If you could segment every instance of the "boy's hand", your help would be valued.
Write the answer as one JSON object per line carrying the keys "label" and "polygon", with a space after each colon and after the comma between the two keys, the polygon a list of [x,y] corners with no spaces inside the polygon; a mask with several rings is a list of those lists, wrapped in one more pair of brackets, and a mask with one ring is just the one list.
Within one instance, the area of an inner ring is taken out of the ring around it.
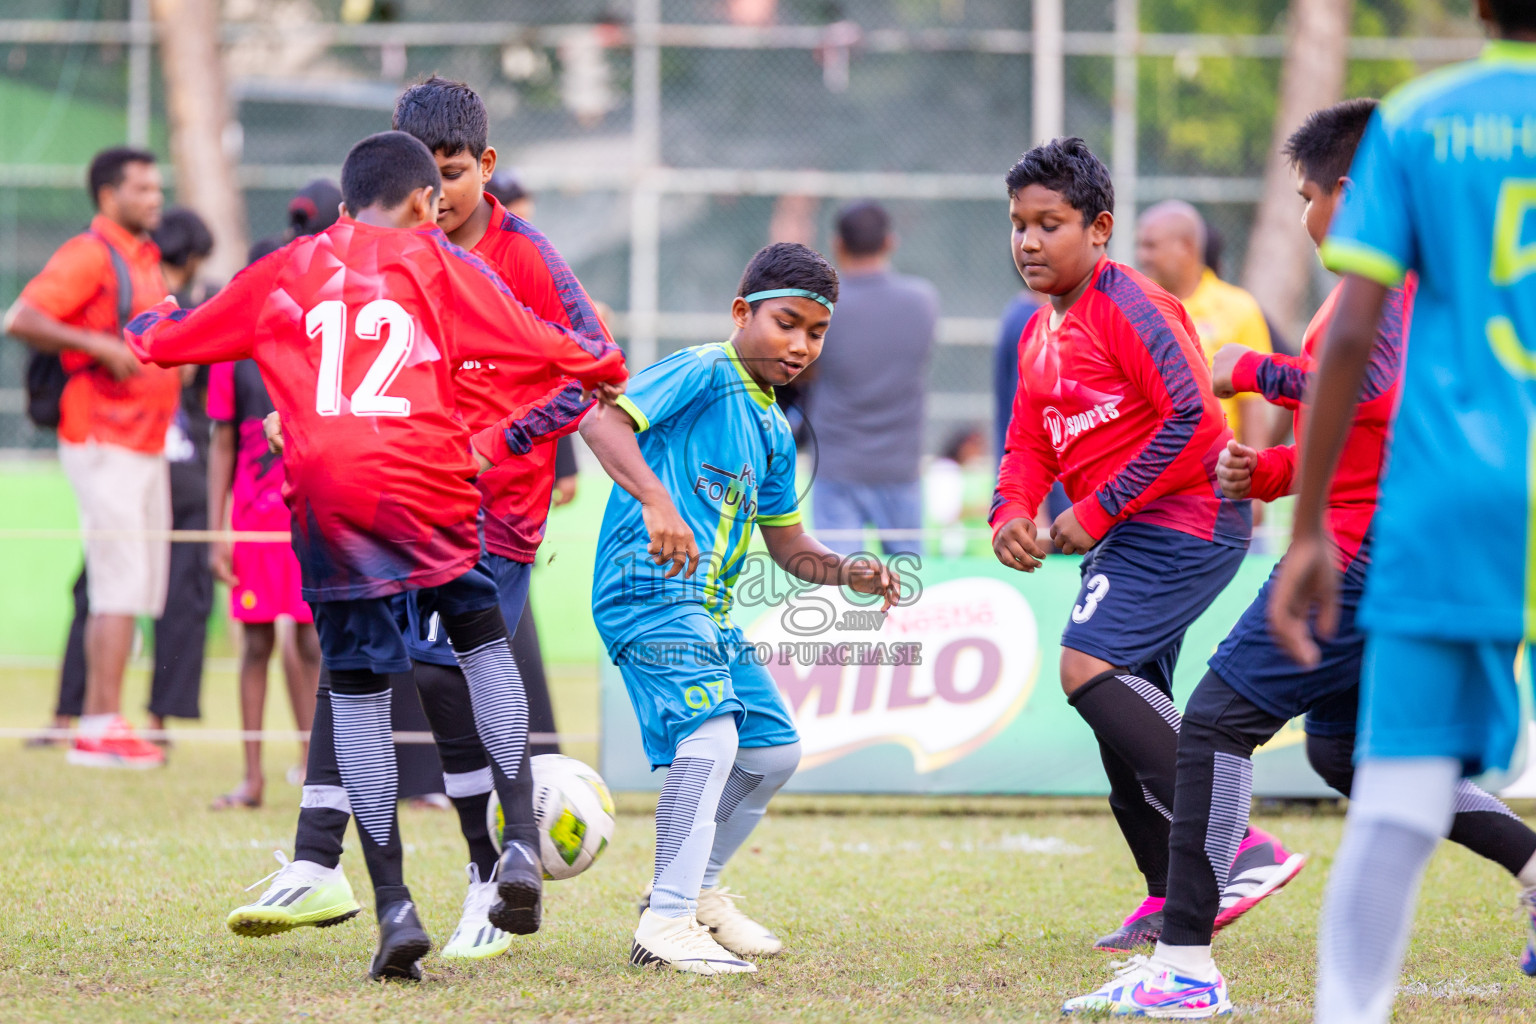
{"label": "boy's hand", "polygon": [[1211,369],[1212,385],[1215,396],[1224,399],[1234,397],[1237,393],[1231,379],[1237,362],[1252,350],[1239,344],[1227,343],[1218,350],[1213,359]]}
{"label": "boy's hand", "polygon": [[279,412],[273,411],[264,418],[262,423],[264,435],[270,452],[277,454],[282,454],[284,450],[284,442]]}
{"label": "boy's hand", "polygon": [[572,474],[571,476],[559,477],[555,480],[552,495],[552,506],[557,507],[565,505],[574,500],[577,491],[578,477]]}
{"label": "boy's hand", "polygon": [[232,550],[229,541],[215,541],[210,543],[208,553],[210,570],[216,579],[232,587],[238,585],[238,579],[232,571]]}
{"label": "boy's hand", "polygon": [[596,400],[599,404],[611,406],[615,405],[618,398],[625,393],[626,383],[612,384],[603,383],[590,390],[584,389],[582,395],[582,403]]}
{"label": "boy's hand", "polygon": [[1025,517],[1018,517],[1007,522],[995,535],[993,541],[994,553],[1000,563],[1010,568],[1030,573],[1040,566],[1044,553],[1036,542],[1037,532],[1035,522]]}
{"label": "boy's hand", "polygon": [[1309,669],[1319,663],[1320,651],[1313,636],[1312,613],[1316,610],[1315,626],[1316,634],[1326,639],[1335,636],[1338,623],[1338,574],[1328,539],[1320,533],[1296,533],[1281,565],[1270,597],[1267,614],[1271,633],[1282,648],[1300,665]]}
{"label": "boy's hand", "polygon": [[1226,448],[1218,455],[1217,478],[1225,498],[1236,500],[1248,498],[1251,490],[1253,473],[1257,463],[1257,451],[1233,439],[1228,441]]}
{"label": "boy's hand", "polygon": [[656,503],[642,503],[642,515],[649,539],[647,550],[656,565],[672,564],[663,578],[671,578],[681,573],[686,577],[693,576],[699,561],[699,552],[693,533],[669,499],[665,497]]}
{"label": "boy's hand", "polygon": [[1053,523],[1051,529],[1051,539],[1062,554],[1083,554],[1092,548],[1098,539],[1093,537],[1078,522],[1074,509],[1069,507]]}
{"label": "boy's hand", "polygon": [[901,595],[901,582],[899,574],[877,559],[869,558],[855,558],[844,564],[844,584],[856,592],[883,596],[882,613],[900,602]]}
{"label": "boy's hand", "polygon": [[103,333],[100,337],[100,344],[89,350],[89,354],[117,381],[122,381],[139,373],[142,369],[142,364],[122,340],[112,335]]}

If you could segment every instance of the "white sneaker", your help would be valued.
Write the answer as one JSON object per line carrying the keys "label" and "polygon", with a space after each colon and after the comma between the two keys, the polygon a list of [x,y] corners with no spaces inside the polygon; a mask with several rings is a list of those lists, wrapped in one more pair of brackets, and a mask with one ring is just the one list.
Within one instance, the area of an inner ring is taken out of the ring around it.
{"label": "white sneaker", "polygon": [[648,909],[642,915],[635,933],[630,958],[631,965],[639,967],[668,968],[675,970],[706,975],[737,973],[755,973],[757,969],[753,964],[735,958],[712,938],[708,929],[699,924],[693,914],[678,918],[665,918]]}
{"label": "white sneaker", "polygon": [[742,897],[723,887],[705,888],[700,892],[696,917],[700,925],[706,926],[719,944],[739,956],[772,956],[782,951],[783,942],[766,928],[745,915],[734,903]]}
{"label": "white sneaker", "polygon": [[452,936],[439,954],[444,958],[484,959],[503,955],[512,945],[512,935],[497,928],[491,924],[487,916],[489,909],[499,898],[495,880],[480,882],[478,866],[470,863],[467,869],[469,881],[468,893],[463,904],[460,921]]}
{"label": "white sneaker", "polygon": [[362,911],[340,866],[329,868],[307,861],[290,861],[282,851],[274,851],[281,868],[250,886],[248,890],[271,880],[271,884],[255,901],[235,909],[226,918],[227,927],[235,934],[248,937],[260,937],[280,933],[299,927],[332,927],[356,916]]}

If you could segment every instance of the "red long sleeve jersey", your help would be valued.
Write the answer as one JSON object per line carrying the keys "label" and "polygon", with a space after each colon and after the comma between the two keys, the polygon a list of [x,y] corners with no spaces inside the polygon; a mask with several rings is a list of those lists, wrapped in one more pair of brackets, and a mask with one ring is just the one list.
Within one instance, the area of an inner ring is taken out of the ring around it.
{"label": "red long sleeve jersey", "polygon": [[1019,380],[990,519],[995,530],[1015,517],[1033,517],[1053,481],[1060,479],[1084,530],[1101,539],[1115,523],[1130,520],[1167,527],[1224,545],[1245,547],[1252,531],[1249,502],[1224,499],[1215,478],[1216,460],[1231,435],[1211,388],[1209,373],[1193,324],[1176,298],[1133,270],[1104,257],[1094,269],[1092,283],[1054,331],[1050,326],[1051,306],[1042,306],[1027,324],[1020,341]]}
{"label": "red long sleeve jersey", "polygon": [[[496,466],[476,479],[483,496],[485,548],[489,551],[520,562],[532,562],[545,532],[555,474],[553,440],[574,430],[591,403],[582,401],[580,384],[555,372],[537,377],[520,377],[501,362],[469,359],[454,371],[461,413],[473,432],[498,425],[484,436],[490,441],[484,453]],[[616,346],[574,273],[553,246],[532,225],[507,211],[493,196],[484,195],[492,210],[490,227],[471,251],[499,274],[519,300],[541,319],[566,327],[606,350]],[[511,408],[517,411],[502,423]]]}
{"label": "red long sleeve jersey", "polygon": [[[1380,477],[1388,449],[1391,423],[1399,395],[1407,332],[1416,280],[1411,275],[1403,287],[1389,291],[1356,413],[1330,487],[1326,516],[1341,572],[1355,562],[1368,565],[1370,529],[1377,503]],[[1234,367],[1232,381],[1237,391],[1261,393],[1269,402],[1293,410],[1296,444],[1263,449],[1258,455],[1252,483],[1251,496],[1267,502],[1293,492],[1298,449],[1304,435],[1305,410],[1302,402],[1317,366],[1316,350],[1324,338],[1343,284],[1333,289],[1307,327],[1300,356],[1245,354]]]}
{"label": "red long sleeve jersey", "polygon": [[286,488],[307,601],[332,601],[373,597],[443,584],[468,570],[480,557],[476,520],[481,500],[469,445],[470,432],[459,412],[452,370],[466,359],[494,359],[515,379],[566,373],[590,386],[626,380],[622,354],[534,316],[482,260],[450,243],[436,227],[411,231],[374,227],[345,218],[321,234],[296,240],[243,271],[212,299],[190,312],[164,302],[132,321],[125,336],[138,357],[163,365],[255,358],[284,425]]}

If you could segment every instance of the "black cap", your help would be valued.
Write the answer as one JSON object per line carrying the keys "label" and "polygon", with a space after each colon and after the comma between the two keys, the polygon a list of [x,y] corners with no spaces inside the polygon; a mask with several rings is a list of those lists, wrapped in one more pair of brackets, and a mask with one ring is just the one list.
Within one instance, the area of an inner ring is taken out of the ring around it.
{"label": "black cap", "polygon": [[484,189],[504,205],[515,202],[529,195],[528,191],[522,184],[515,171],[508,169],[497,169],[487,183]]}
{"label": "black cap", "polygon": [[293,236],[316,234],[333,225],[339,218],[339,208],[342,201],[342,194],[338,185],[326,179],[316,179],[304,187],[290,202],[288,208],[290,231]]}

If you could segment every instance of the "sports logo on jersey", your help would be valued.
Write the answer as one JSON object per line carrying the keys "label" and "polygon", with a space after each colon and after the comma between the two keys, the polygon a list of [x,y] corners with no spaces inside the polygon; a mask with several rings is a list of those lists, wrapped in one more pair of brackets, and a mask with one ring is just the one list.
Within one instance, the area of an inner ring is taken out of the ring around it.
{"label": "sports logo on jersey", "polygon": [[1090,407],[1082,412],[1068,416],[1053,406],[1046,406],[1042,412],[1042,420],[1051,440],[1052,446],[1058,453],[1063,451],[1069,441],[1088,430],[1118,418],[1119,396]]}
{"label": "sports logo on jersey", "polygon": [[757,483],[755,471],[749,463],[743,463],[739,472],[732,472],[702,461],[693,489],[695,493],[724,510],[737,509],[745,519],[754,517],[757,510]]}

